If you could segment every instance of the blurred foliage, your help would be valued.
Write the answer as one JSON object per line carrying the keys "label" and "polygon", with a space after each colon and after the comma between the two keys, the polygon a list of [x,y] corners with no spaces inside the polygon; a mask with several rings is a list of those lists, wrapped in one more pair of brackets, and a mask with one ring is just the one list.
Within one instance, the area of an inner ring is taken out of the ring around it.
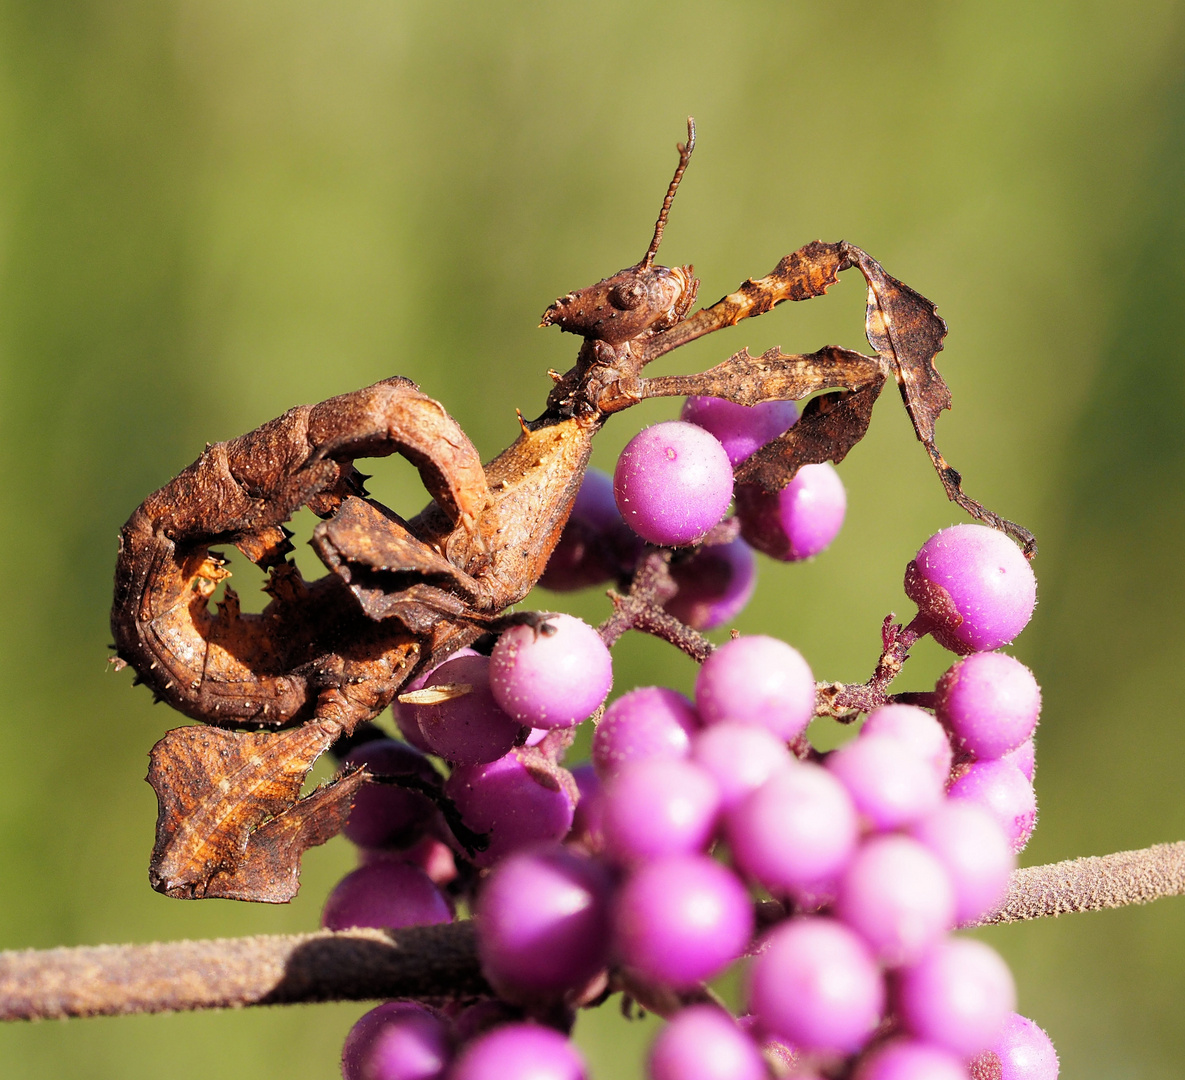
{"label": "blurred foliage", "polygon": [[[1185,619],[1185,377],[1176,313],[1185,289],[1185,91],[1181,61],[1185,10],[1167,0],[1114,4],[757,0],[739,4],[525,3],[0,1],[0,499],[7,515],[0,679],[6,781],[0,789],[0,947],[22,947],[298,930],[316,926],[320,899],[352,860],[342,841],[309,855],[301,897],[287,909],[163,899],[145,881],[156,806],[143,777],[148,749],[174,719],[104,667],[115,532],[134,506],[215,440],[234,436],[287,409],[399,372],[445,402],[487,456],[514,438],[514,407],[539,412],[552,368],[569,364],[575,343],[534,326],[551,298],[630,264],[643,253],[688,111],[697,117],[701,144],[675,207],[661,260],[696,263],[708,302],[811,238],[853,240],[937,303],[953,330],[940,363],[957,402],[938,439],[974,496],[1039,533],[1042,606],[1016,649],[1046,688],[1038,783],[1044,817],[1026,859],[1034,862],[1185,838],[1182,774]],[[1022,1010],[1051,1030],[1068,1078],[1177,1077],[1185,1052],[1185,901],[990,932],[1019,979]],[[866,440],[842,466],[851,506],[842,538],[812,565],[764,567],[761,591],[738,625],[787,637],[826,679],[865,678],[885,612],[909,609],[899,587],[903,564],[930,532],[957,519],[889,393]],[[328,1077],[357,1005],[0,1028],[0,1070],[6,1078]],[[661,369],[704,368],[739,347],[861,345],[861,289],[848,278],[832,295],[681,349]],[[627,1027],[610,1006],[578,1028],[599,1077],[631,1078],[652,1025]],[[617,685],[692,681],[691,666],[658,642],[623,642]],[[670,414],[669,402],[616,419],[598,441],[602,468],[639,425]],[[409,468],[387,468],[378,493],[409,511],[422,498]],[[902,682],[923,688],[948,662],[937,648],[921,646]],[[592,592],[573,607],[597,619],[606,601]]]}

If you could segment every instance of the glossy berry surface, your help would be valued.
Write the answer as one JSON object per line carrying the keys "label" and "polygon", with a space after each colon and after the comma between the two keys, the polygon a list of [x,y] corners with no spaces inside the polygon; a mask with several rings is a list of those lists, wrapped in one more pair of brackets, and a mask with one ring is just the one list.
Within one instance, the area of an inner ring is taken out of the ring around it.
{"label": "glossy berry surface", "polygon": [[739,464],[763,446],[788,430],[797,421],[798,411],[793,401],[767,401],[754,406],[745,406],[719,398],[693,396],[686,399],[681,411],[681,419],[705,429],[719,440],[733,466]]}
{"label": "glossy berry surface", "polygon": [[829,886],[844,868],[855,849],[860,829],[856,808],[840,782],[817,764],[793,762],[741,801],[726,817],[726,833],[736,866],[776,894],[812,891]]}
{"label": "glossy berry surface", "polygon": [[1017,862],[1008,835],[989,811],[966,800],[948,799],[931,814],[914,824],[910,833],[937,857],[946,870],[955,894],[955,918],[958,923],[973,921],[991,910],[1006,896],[1010,876]]}
{"label": "glossy berry surface", "polygon": [[794,919],[780,925],[766,936],[749,970],[749,1004],[764,1028],[802,1049],[848,1053],[858,1050],[880,1021],[885,999],[883,977],[871,953],[856,934],[833,919],[819,917]]}
{"label": "glossy berry surface", "polygon": [[452,911],[448,901],[423,870],[408,863],[382,860],[368,863],[346,875],[329,894],[322,913],[322,926],[333,931],[353,927],[399,927],[445,923],[452,921]]}
{"label": "glossy berry surface", "polygon": [[717,974],[744,952],[753,931],[753,907],[747,891],[735,874],[706,856],[688,855],[651,860],[634,871],[623,884],[614,903],[614,946],[618,959],[647,979],[672,987],[687,987]]}
{"label": "glossy berry surface", "polygon": [[548,615],[549,634],[528,626],[513,626],[500,636],[490,656],[489,681],[494,699],[503,711],[522,724],[537,728],[570,727],[586,719],[603,703],[612,685],[612,663],[609,651],[595,629],[583,621],[569,614]]}
{"label": "glossy berry surface", "polygon": [[688,756],[691,737],[700,727],[699,718],[691,701],[684,695],[666,687],[641,687],[628,692],[609,705],[596,729],[593,739],[592,760],[599,774],[606,778],[627,762],[652,758],[676,759]]}
{"label": "glossy berry surface", "polygon": [[846,512],[846,491],[837,470],[828,462],[802,466],[788,485],[775,494],[754,485],[739,485],[736,490],[737,512],[743,537],[756,549],[779,561],[794,562],[812,558],[827,549],[841,530]]}
{"label": "glossy berry surface", "polygon": [[696,543],[723,517],[733,496],[732,467],[720,442],[701,427],[680,421],[668,421],[645,429],[629,442],[619,458],[613,479],[616,503],[628,526],[647,541],[666,547]]}
{"label": "glossy berry surface", "polygon": [[767,1080],[769,1074],[759,1048],[726,1012],[712,1005],[693,1005],[678,1012],[657,1036],[649,1053],[648,1080]]}
{"label": "glossy berry surface", "polygon": [[967,1071],[962,1060],[958,1056],[931,1044],[908,1038],[898,1038],[878,1047],[862,1061],[854,1076],[854,1080],[967,1080]]}
{"label": "glossy berry surface", "polygon": [[972,1062],[971,1071],[972,1080],[1056,1080],[1059,1073],[1059,1062],[1055,1048],[1047,1033],[1033,1021],[1017,1013],[1011,1013],[1005,1021],[1001,1032],[988,1050]]}
{"label": "glossy berry surface", "polygon": [[1036,580],[1030,565],[1016,545],[1002,533],[982,525],[960,524],[940,531],[924,543],[906,572],[906,593],[935,624],[933,635],[944,647],[961,654],[993,650],[1012,641],[1024,629],[1032,615],[1036,601]]}
{"label": "glossy berry surface", "polygon": [[474,765],[496,760],[508,752],[524,734],[523,725],[504,711],[495,700],[489,682],[490,658],[474,655],[451,659],[437,668],[425,683],[424,690],[442,686],[468,686],[468,692],[440,703],[404,706],[416,720],[424,743],[436,754],[451,762],[464,765]]}
{"label": "glossy berry surface", "polygon": [[1002,1033],[1006,1019],[1015,1007],[1015,986],[1009,969],[999,954],[980,941],[966,938],[952,937],[941,942],[916,964],[902,970],[898,985],[898,1007],[906,1028],[919,1039],[934,1043],[962,1057],[970,1057],[988,1048]]}
{"label": "glossy berry surface", "polygon": [[906,836],[892,835],[875,837],[864,843],[852,858],[839,881],[835,913],[849,927],[856,931],[882,962],[891,967],[916,960],[953,925],[957,902],[953,887],[941,861],[922,844]]}
{"label": "glossy berry surface", "polygon": [[781,640],[763,635],[737,637],[717,647],[701,666],[696,679],[695,696],[697,709],[703,722],[709,724],[730,720],[767,727],[783,740],[789,741],[804,731],[813,715],[815,703],[815,683],[809,665],[798,651]]}
{"label": "glossy berry surface", "polygon": [[914,754],[929,764],[938,780],[945,786],[951,767],[952,753],[949,738],[939,722],[931,713],[915,706],[903,704],[892,704],[872,710],[861,729],[861,737],[884,735],[895,738],[910,748]]}
{"label": "glossy berry surface", "polygon": [[587,1074],[583,1059],[571,1042],[555,1030],[530,1023],[514,1023],[492,1029],[471,1042],[461,1050],[448,1076],[448,1080],[586,1080]]}
{"label": "glossy berry surface", "polygon": [[996,652],[981,652],[964,657],[953,665],[940,679],[937,685],[936,714],[962,748],[980,759],[999,758],[1019,747],[1034,734],[1041,708],[1041,691],[1031,671],[1012,656]]}
{"label": "glossy berry surface", "polygon": [[558,847],[533,849],[509,856],[497,865],[483,885],[476,904],[478,947],[484,974],[497,988],[556,994],[583,984],[608,963],[610,878],[601,864]]}
{"label": "glossy berry surface", "polygon": [[720,793],[722,809],[726,811],[734,807],[776,773],[797,763],[783,742],[767,728],[725,720],[697,733],[692,741],[691,759],[715,778]]}
{"label": "glossy berry surface", "polygon": [[895,829],[916,821],[936,807],[943,798],[943,782],[937,775],[932,763],[919,754],[906,742],[889,735],[875,733],[861,736],[830,754],[825,766],[845,787],[861,814],[877,829]]}
{"label": "glossy berry surface", "polygon": [[565,770],[537,756],[537,750],[515,750],[494,762],[455,768],[445,784],[445,792],[455,803],[465,824],[476,833],[488,834],[488,846],[475,854],[473,861],[479,866],[489,867],[506,855],[536,843],[557,842],[567,835],[572,824],[577,794],[575,782]]}
{"label": "glossy berry surface", "polygon": [[975,762],[948,789],[948,798],[954,800],[966,800],[988,811],[1002,828],[1014,852],[1018,853],[1024,849],[1036,824],[1037,806],[1034,788],[1017,767],[1002,759],[993,761]]}
{"label": "glossy berry surface", "polygon": [[[363,787],[356,796],[350,816],[342,831],[349,840],[364,848],[406,847],[418,839],[426,825],[435,817],[436,808],[424,795],[390,784],[371,783]],[[389,739],[378,739],[354,748],[343,760],[343,767],[366,767],[373,775],[391,777],[410,776],[426,782],[439,782],[439,774],[420,751],[405,743]]]}
{"label": "glossy berry surface", "polygon": [[435,1011],[411,1002],[387,1002],[368,1012],[355,1023],[343,1046],[341,1066],[343,1080],[438,1080],[443,1076],[451,1057],[451,1047],[447,1024]]}
{"label": "glossy berry surface", "polygon": [[712,775],[690,760],[652,759],[628,763],[606,782],[602,798],[601,821],[606,852],[624,864],[667,855],[688,854],[705,849],[713,836],[720,808],[720,791]]}

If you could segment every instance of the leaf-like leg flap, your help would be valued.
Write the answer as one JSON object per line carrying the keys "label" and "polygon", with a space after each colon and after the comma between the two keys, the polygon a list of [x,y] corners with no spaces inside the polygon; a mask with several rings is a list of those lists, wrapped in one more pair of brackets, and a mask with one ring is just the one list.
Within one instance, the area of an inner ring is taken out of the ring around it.
{"label": "leaf-like leg flap", "polygon": [[840,390],[821,395],[811,400],[794,426],[777,439],[767,444],[739,465],[735,472],[737,482],[755,484],[770,492],[777,492],[787,485],[801,466],[830,460],[837,463],[862,439],[868,428],[873,407],[884,385],[885,376],[879,373],[876,378],[854,391]]}
{"label": "leaf-like leg flap", "polygon": [[834,346],[828,346],[811,354],[785,354],[775,347],[755,358],[745,348],[706,372],[684,376],[666,376],[641,380],[640,395],[644,398],[678,395],[701,395],[722,398],[746,406],[753,406],[769,400],[799,400],[817,391],[829,388],[856,390],[872,382],[885,379],[884,365],[880,359]]}
{"label": "leaf-like leg flap", "polygon": [[[311,544],[325,565],[347,583],[369,618],[381,620],[391,616],[390,601],[410,587],[432,582],[471,601],[482,593],[479,584],[409,532],[404,523],[395,516],[362,499],[352,496],[345,499],[337,513],[315,528]],[[464,606],[458,598],[456,607],[463,611]]]}
{"label": "leaf-like leg flap", "polygon": [[758,279],[749,279],[738,288],[709,307],[701,309],[669,329],[655,336],[643,350],[643,363],[648,363],[674,349],[707,334],[764,313],[786,300],[805,300],[823,295],[838,279],[838,274],[852,265],[845,243],[814,241],[782,259],[770,274]]}
{"label": "leaf-like leg flap", "polygon": [[308,421],[309,441],[325,456],[339,462],[399,453],[415,464],[429,493],[454,522],[476,519],[488,500],[489,490],[479,455],[467,436],[439,402],[421,393],[408,379],[393,378],[359,391],[333,398],[311,408]]}
{"label": "leaf-like leg flap", "polygon": [[298,892],[301,857],[308,848],[322,844],[339,833],[350,815],[358,790],[370,777],[364,770],[356,770],[318,789],[250,834],[241,860],[234,871],[219,871],[208,882],[204,894],[206,898],[221,898],[271,903],[287,903]]}
{"label": "leaf-like leg flap", "polygon": [[[148,780],[157,794],[159,807],[156,840],[148,873],[154,889],[174,897],[196,899],[207,895],[212,880],[219,874],[238,875],[253,833],[270,820],[280,816],[298,801],[302,784],[316,759],[334,742],[342,729],[336,724],[313,721],[283,732],[243,733],[202,726],[173,729],[152,748]],[[254,880],[239,882],[243,899],[272,896],[280,886],[273,875],[287,879],[272,859],[257,862],[260,868]]]}
{"label": "leaf-like leg flap", "polygon": [[942,348],[947,329],[934,304],[922,295],[886,273],[878,263],[859,248],[844,244],[844,249],[851,263],[858,266],[868,285],[866,331],[869,342],[885,362],[892,366],[900,391],[918,438],[926,448],[949,498],[972,516],[1004,532],[1020,542],[1029,558],[1036,554],[1036,540],[1030,531],[997,515],[962,492],[960,474],[948,465],[936,446],[934,432],[937,416],[953,403],[949,389],[934,365],[934,358]]}

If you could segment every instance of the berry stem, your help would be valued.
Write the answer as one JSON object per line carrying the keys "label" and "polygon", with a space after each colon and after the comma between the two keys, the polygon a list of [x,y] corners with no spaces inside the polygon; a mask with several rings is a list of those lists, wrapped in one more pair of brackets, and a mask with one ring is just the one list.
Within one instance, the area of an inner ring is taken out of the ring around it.
{"label": "berry stem", "polygon": [[933,620],[919,612],[908,625],[894,623],[892,614],[885,617],[882,626],[882,652],[872,676],[865,684],[818,683],[815,715],[833,717],[845,723],[854,721],[857,716],[900,699],[889,694],[887,688],[900,672],[909,655],[909,649],[933,628]]}
{"label": "berry stem", "polygon": [[610,590],[608,594],[614,606],[614,611],[597,629],[606,645],[611,648],[625,632],[632,629],[651,634],[667,641],[701,664],[715,648],[704,636],[662,609],[662,605],[676,594],[678,588],[671,577],[669,566],[672,552],[667,549],[649,548],[638,564],[626,595]]}

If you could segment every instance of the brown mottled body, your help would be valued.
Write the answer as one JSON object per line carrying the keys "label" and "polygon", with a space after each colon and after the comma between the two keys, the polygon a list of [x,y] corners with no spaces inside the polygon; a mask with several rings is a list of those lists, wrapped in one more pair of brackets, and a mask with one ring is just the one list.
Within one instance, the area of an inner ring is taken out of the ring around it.
{"label": "brown mottled body", "polygon": [[[594,436],[608,416],[652,396],[702,394],[749,404],[814,396],[794,427],[737,467],[737,480],[776,492],[806,463],[841,460],[864,434],[882,386],[893,378],[951,500],[1035,550],[1030,534],[969,499],[934,444],[934,419],[951,401],[933,362],[947,330],[932,304],[851,244],[812,242],[708,308],[688,315],[699,287],[691,266],[669,268],[653,264],[672,200],[694,145],[694,125],[689,132],[644,260],[550,305],[542,321],[583,338],[574,368],[556,379],[545,410],[505,452],[483,467],[470,441],[442,406],[399,377],[316,405],[296,408],[240,438],[210,446],[194,464],[144,502],[121,531],[112,622],[118,662],[130,664],[158,696],[195,720],[248,733],[188,727],[169,732],[153,750],[150,775],[161,806],[150,874],[154,887],[180,897],[220,896],[278,902],[295,894],[300,854],[340,829],[364,774],[347,775],[302,800],[299,790],[315,759],[339,737],[382,711],[412,674],[476,639],[532,588],[547,564],[580,487]],[[820,297],[850,267],[858,267],[868,283],[867,335],[875,356],[829,346],[810,354],[785,354],[775,348],[754,359],[745,349],[701,375],[642,378],[644,365],[681,345],[792,300]],[[418,469],[433,502],[409,522],[367,497],[353,460],[395,453],[405,455]],[[242,614],[231,590],[213,611],[208,602],[227,572],[210,547],[230,543],[269,572],[270,605],[259,615]],[[285,521],[303,505],[322,518],[311,543],[331,573],[308,584],[290,562]]]}

